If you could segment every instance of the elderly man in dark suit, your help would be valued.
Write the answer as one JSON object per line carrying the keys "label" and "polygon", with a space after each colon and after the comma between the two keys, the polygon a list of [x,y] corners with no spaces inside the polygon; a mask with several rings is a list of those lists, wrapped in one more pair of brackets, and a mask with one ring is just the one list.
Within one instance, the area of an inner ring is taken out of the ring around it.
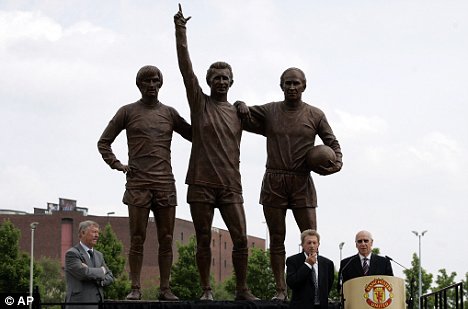
{"label": "elderly man in dark suit", "polygon": [[[97,303],[104,300],[103,287],[111,284],[114,280],[113,274],[107,266],[102,253],[94,249],[99,237],[99,225],[93,221],[84,221],[79,224],[79,236],[80,242],[66,252],[65,261],[65,271],[67,288],[65,301],[68,303],[75,302],[86,303],[84,302]],[[90,306],[84,305],[82,306],[74,306],[69,308],[78,309],[78,308],[89,309],[98,308],[98,306]]]}
{"label": "elderly man in dark suit", "polygon": [[372,254],[373,239],[371,233],[367,231],[361,231],[356,234],[355,240],[356,246],[358,250],[358,254],[349,257],[342,260],[340,264],[338,288],[338,291],[341,291],[341,285],[348,280],[358,277],[374,275],[384,275],[393,276],[393,272],[390,261],[386,258],[373,253]]}
{"label": "elderly man in dark suit", "polygon": [[301,232],[301,243],[303,250],[301,253],[291,256],[286,260],[287,272],[287,276],[286,280],[287,284],[292,290],[292,295],[290,303],[290,308],[298,309],[305,308],[324,309],[328,308],[328,295],[333,285],[334,277],[334,265],[331,260],[318,254],[318,250],[320,243],[320,236],[315,230],[309,229]]}

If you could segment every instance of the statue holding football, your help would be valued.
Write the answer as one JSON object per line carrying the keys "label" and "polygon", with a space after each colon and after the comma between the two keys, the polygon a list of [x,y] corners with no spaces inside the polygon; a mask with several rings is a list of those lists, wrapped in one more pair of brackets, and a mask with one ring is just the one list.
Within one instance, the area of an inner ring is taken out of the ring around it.
{"label": "statue holding football", "polygon": [[[260,196],[260,200],[268,227],[270,239],[270,259],[276,286],[276,294],[272,300],[287,300],[286,285],[284,276],[285,262],[285,255],[286,213],[288,209],[292,211],[300,232],[309,229],[317,230],[316,209],[318,205],[316,191],[310,172],[314,172],[321,175],[329,175],[340,171],[342,167],[342,158],[341,147],[332,130],[323,111],[302,101],[302,94],[306,88],[306,78],[304,72],[300,69],[292,67],[285,70],[280,77],[280,87],[283,92],[284,100],[255,106],[247,106],[245,102],[237,101],[235,105],[243,122],[243,129],[247,131],[265,136],[267,140],[267,155],[266,170],[263,178]],[[323,141],[324,145],[315,145],[317,135]]]}

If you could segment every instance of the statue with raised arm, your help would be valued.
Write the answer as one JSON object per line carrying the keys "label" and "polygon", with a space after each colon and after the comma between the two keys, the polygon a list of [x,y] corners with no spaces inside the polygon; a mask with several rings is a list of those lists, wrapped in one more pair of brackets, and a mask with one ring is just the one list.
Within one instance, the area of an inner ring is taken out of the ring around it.
{"label": "statue with raised arm", "polygon": [[206,76],[206,80],[210,88],[210,96],[204,93],[193,70],[187,46],[186,25],[190,17],[185,18],[179,3],[179,10],[174,17],[178,62],[185,86],[190,109],[193,137],[189,166],[186,179],[188,186],[187,197],[196,234],[197,247],[196,258],[202,289],[201,300],[214,300],[209,280],[211,260],[211,230],[215,207],[218,209],[230,233],[233,243],[232,260],[236,277],[236,300],[258,300],[249,290],[246,283],[248,251],[245,215],[243,205],[241,178],[239,170],[240,144],[242,131],[241,122],[236,109],[227,99],[228,92],[233,83],[233,73],[230,65],[224,62],[215,62],[209,68]]}

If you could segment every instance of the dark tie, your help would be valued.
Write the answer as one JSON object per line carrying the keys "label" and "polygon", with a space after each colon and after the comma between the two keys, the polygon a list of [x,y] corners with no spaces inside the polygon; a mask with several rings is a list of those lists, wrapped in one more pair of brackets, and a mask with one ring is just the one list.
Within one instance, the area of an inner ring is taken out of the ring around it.
{"label": "dark tie", "polygon": [[318,282],[316,274],[314,267],[312,267],[312,279],[314,287],[314,304],[318,303],[319,301],[319,289]]}
{"label": "dark tie", "polygon": [[94,254],[93,250],[89,249],[88,251],[90,258],[91,263],[94,268],[95,266]]}
{"label": "dark tie", "polygon": [[368,259],[366,258],[364,258],[363,265],[363,272],[365,276],[367,276],[369,269]]}

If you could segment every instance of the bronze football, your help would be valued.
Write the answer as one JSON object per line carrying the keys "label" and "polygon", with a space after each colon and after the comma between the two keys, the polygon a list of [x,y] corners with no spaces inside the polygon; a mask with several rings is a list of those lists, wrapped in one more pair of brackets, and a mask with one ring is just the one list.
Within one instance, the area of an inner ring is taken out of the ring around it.
{"label": "bronze football", "polygon": [[317,173],[320,167],[329,167],[331,162],[336,162],[336,155],[332,148],[328,146],[324,145],[317,145],[308,151],[306,157],[306,162],[309,169]]}

